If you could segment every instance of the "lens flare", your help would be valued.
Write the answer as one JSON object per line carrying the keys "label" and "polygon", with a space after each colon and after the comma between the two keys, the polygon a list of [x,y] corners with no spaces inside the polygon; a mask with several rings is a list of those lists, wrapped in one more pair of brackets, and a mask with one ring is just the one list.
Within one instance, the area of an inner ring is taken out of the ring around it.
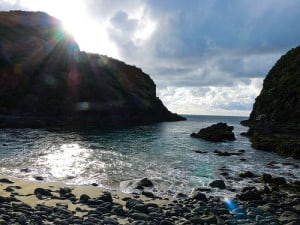
{"label": "lens flare", "polygon": [[224,198],[224,203],[225,205],[230,211],[236,208],[237,208],[237,206],[232,200],[227,197]]}

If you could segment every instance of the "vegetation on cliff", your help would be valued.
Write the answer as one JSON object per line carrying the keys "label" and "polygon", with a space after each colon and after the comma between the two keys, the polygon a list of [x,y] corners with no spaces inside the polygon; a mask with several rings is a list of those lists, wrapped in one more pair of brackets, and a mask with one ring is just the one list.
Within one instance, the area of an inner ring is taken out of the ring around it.
{"label": "vegetation on cliff", "polygon": [[256,99],[249,120],[241,122],[241,123],[250,127],[248,133],[255,148],[266,150],[272,150],[283,156],[291,156],[296,158],[300,158],[300,46],[299,46],[291,50],[281,57],[269,72],[264,81],[262,90],[260,94]]}
{"label": "vegetation on cliff", "polygon": [[33,12],[11,11],[9,12],[0,12],[0,126],[38,126],[61,125],[69,124],[75,126],[89,124],[100,126],[104,124],[112,124],[143,123],[181,120],[185,118],[169,112],[156,95],[156,86],[150,77],[137,67],[128,65],[123,62],[102,55],[92,54],[80,51],[78,45],[70,35],[63,30],[59,21],[43,12]]}

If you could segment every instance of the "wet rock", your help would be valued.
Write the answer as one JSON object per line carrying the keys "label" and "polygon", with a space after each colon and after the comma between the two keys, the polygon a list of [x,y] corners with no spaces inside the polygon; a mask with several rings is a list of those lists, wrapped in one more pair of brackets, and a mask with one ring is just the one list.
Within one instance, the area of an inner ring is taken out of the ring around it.
{"label": "wet rock", "polygon": [[72,189],[71,188],[63,187],[65,188],[61,188],[60,187],[59,192],[61,195],[65,195],[71,193]]}
{"label": "wet rock", "polygon": [[0,184],[1,183],[13,184],[14,182],[6,178],[1,178],[0,180]]}
{"label": "wet rock", "polygon": [[152,192],[142,191],[142,195],[143,195],[149,198],[156,198],[156,197]]}
{"label": "wet rock", "polygon": [[225,151],[223,152],[219,150],[214,150],[214,154],[218,155],[219,156],[229,156],[236,155],[240,155],[243,153],[229,152]]}
{"label": "wet rock", "polygon": [[270,182],[272,184],[277,186],[281,185],[286,184],[286,181],[284,177],[274,177],[276,178],[272,178]]}
{"label": "wet rock", "polygon": [[28,173],[32,171],[28,168],[23,168],[25,169],[21,169],[20,171],[26,173]]}
{"label": "wet rock", "polygon": [[177,193],[176,196],[176,198],[183,199],[187,199],[188,197],[186,194],[182,193]]}
{"label": "wet rock", "polygon": [[191,136],[192,137],[200,138],[206,140],[216,142],[220,142],[236,140],[233,132],[231,131],[235,128],[233,126],[229,126],[225,123],[218,123],[216,124],[215,124],[206,128],[201,129],[198,133],[192,133]]}
{"label": "wet rock", "polygon": [[273,178],[272,175],[265,173],[263,174],[262,175],[260,178],[261,181],[267,183],[271,182],[272,178]]}
{"label": "wet rock", "polygon": [[279,221],[283,222],[281,223],[286,223],[298,220],[299,219],[300,219],[298,214],[294,212],[288,211],[284,211],[281,215],[279,219]]}
{"label": "wet rock", "polygon": [[251,189],[245,190],[239,195],[238,194],[238,199],[243,200],[241,201],[245,201],[260,200],[262,197],[261,192],[260,192],[255,188]]}
{"label": "wet rock", "polygon": [[146,187],[153,187],[154,186],[152,181],[147,178],[144,178],[137,183],[137,186]]}
{"label": "wet rock", "polygon": [[215,180],[208,185],[214,188],[225,189],[226,187],[225,182],[222,180]]}
{"label": "wet rock", "polygon": [[43,177],[39,176],[35,176],[34,178],[38,181],[43,181],[45,179]]}
{"label": "wet rock", "polygon": [[167,220],[163,220],[158,224],[161,225],[176,225],[174,223]]}
{"label": "wet rock", "polygon": [[144,203],[140,200],[133,199],[130,199],[126,200],[126,206],[125,204],[126,208],[130,209],[134,208],[137,204],[142,204]]}
{"label": "wet rock", "polygon": [[34,194],[38,197],[38,196],[41,197],[45,197],[43,196],[47,197],[51,197],[53,196],[51,192],[49,190],[41,188],[37,188],[34,190]]}
{"label": "wet rock", "polygon": [[148,215],[143,213],[133,213],[129,215],[130,217],[131,218],[136,220],[140,220],[145,221],[148,219]]}
{"label": "wet rock", "polygon": [[240,172],[239,177],[246,178],[253,178],[255,176],[251,171],[247,171],[243,173],[241,173]]}
{"label": "wet rock", "polygon": [[98,199],[103,201],[106,202],[112,202],[113,201],[112,196],[110,192],[103,192],[103,194],[102,195],[98,197]]}
{"label": "wet rock", "polygon": [[197,190],[195,190],[191,197],[191,199],[195,199],[201,201],[205,201],[206,203],[207,199],[207,198],[205,194]]}
{"label": "wet rock", "polygon": [[80,197],[79,201],[81,201],[79,202],[85,204],[89,202],[87,201],[90,200],[90,196],[86,195],[87,194],[82,194]]}
{"label": "wet rock", "polygon": [[195,150],[195,153],[204,154],[209,153],[206,151]]}
{"label": "wet rock", "polygon": [[204,223],[211,224],[216,224],[217,223],[217,219],[215,215],[211,215],[209,216],[201,217],[201,219]]}

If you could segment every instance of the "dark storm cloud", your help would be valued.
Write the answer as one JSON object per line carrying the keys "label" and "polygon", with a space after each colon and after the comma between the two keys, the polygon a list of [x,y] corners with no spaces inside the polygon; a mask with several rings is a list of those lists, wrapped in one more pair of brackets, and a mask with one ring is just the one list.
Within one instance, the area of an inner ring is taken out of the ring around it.
{"label": "dark storm cloud", "polygon": [[[191,0],[187,1],[159,0],[84,0],[86,11],[100,25],[94,29],[106,29],[109,38],[115,44],[121,59],[130,64],[135,64],[151,75],[159,86],[233,86],[236,80],[246,83],[248,79],[259,77],[263,78],[279,57],[289,49],[299,45],[300,35],[300,28],[298,24],[300,20],[300,0],[233,0],[229,1],[219,0]],[[144,28],[148,21],[153,21],[156,29],[144,40],[139,40],[136,34]],[[22,8],[20,0],[12,5],[5,1],[0,1],[0,9]],[[105,28],[101,27],[104,20],[111,25]]]}
{"label": "dark storm cloud", "polygon": [[[283,1],[276,0],[272,1],[268,0],[254,1],[250,0],[234,1],[222,1],[200,0],[180,1],[166,0],[162,1],[154,0],[134,1],[127,4],[122,1],[112,4],[107,1],[93,2],[93,10],[107,11],[103,13],[111,18],[113,28],[110,32],[110,36],[117,44],[122,58],[142,67],[158,81],[162,81],[168,85],[182,86],[233,85],[233,80],[243,78],[264,77],[276,60],[289,49],[298,45],[300,38],[300,26],[297,26],[300,16],[298,12],[300,1],[287,0]],[[136,46],[131,38],[138,22],[130,20],[127,13],[143,5],[144,14],[155,21],[157,26],[150,39],[141,46]],[[122,25],[125,35],[118,35],[117,31]],[[113,23],[117,17],[118,23]]]}

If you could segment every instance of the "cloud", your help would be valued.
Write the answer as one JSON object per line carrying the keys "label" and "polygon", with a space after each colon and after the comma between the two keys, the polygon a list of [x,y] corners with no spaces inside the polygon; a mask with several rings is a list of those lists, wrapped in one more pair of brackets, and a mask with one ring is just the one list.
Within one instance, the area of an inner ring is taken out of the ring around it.
{"label": "cloud", "polygon": [[213,86],[205,87],[168,87],[160,89],[158,93],[159,96],[170,110],[183,114],[199,114],[232,115],[248,116],[252,108],[253,100],[260,92],[262,85],[262,79],[258,78],[251,79],[249,84],[239,83],[241,82],[235,82],[234,87],[217,87]]}
{"label": "cloud", "polygon": [[[291,48],[299,45],[300,35],[300,26],[296,26],[300,20],[300,1],[296,0],[234,0],[230,1],[216,0],[192,0],[186,1],[156,0],[77,0],[85,6],[84,11],[93,21],[93,29],[88,29],[77,34],[86,36],[76,40],[89,41],[88,37],[94,36],[95,43],[91,41],[87,44],[78,44],[85,46],[98,45],[94,49],[105,54],[114,56],[128,63],[140,67],[154,79],[162,100],[172,109],[177,109],[181,112],[187,109],[197,113],[199,105],[203,104],[206,111],[226,113],[230,108],[238,113],[249,111],[259,90],[253,84],[262,80],[281,55]],[[25,8],[37,8],[29,5],[30,0],[6,0],[0,2],[0,9]],[[72,3],[66,11],[72,10]],[[231,97],[227,95],[234,90]],[[51,9],[55,9],[54,5]]]}

